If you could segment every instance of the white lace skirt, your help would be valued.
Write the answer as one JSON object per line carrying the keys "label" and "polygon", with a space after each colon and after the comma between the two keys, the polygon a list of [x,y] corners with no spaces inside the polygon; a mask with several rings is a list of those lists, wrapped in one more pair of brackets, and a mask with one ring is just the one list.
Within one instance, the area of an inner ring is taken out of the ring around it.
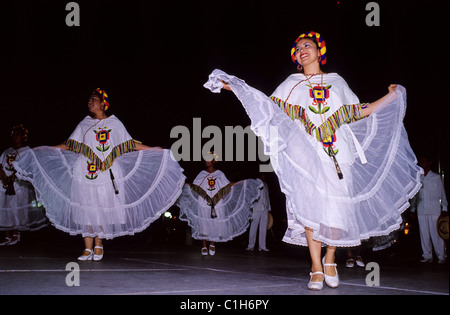
{"label": "white lace skirt", "polygon": [[109,170],[92,175],[88,174],[88,161],[83,155],[50,147],[38,147],[23,154],[14,164],[20,178],[31,182],[35,188],[38,196],[38,200],[44,204],[48,217],[55,227],[73,235],[80,234],[84,237],[93,237],[97,236],[102,239],[111,239],[119,236],[130,235],[144,230],[175,202],[181,193],[185,178],[183,170],[172,157],[169,150],[152,150],[137,151],[122,155],[115,160],[111,168],[119,192],[116,194],[112,183]]}
{"label": "white lace skirt", "polygon": [[48,220],[45,213],[45,209],[37,201],[34,191],[33,186],[28,182],[20,180],[15,180],[14,185],[15,195],[6,195],[6,190],[0,185],[0,231],[12,231],[16,230],[21,231],[36,231],[48,225]]}
{"label": "white lace skirt", "polygon": [[288,243],[307,246],[305,227],[312,228],[314,239],[333,246],[359,246],[362,240],[375,236],[387,235],[400,227],[402,222],[401,213],[409,207],[409,201],[420,188],[420,176],[423,171],[417,164],[416,158],[411,148],[403,124],[403,119],[406,109],[406,92],[402,85],[398,87],[376,111],[367,118],[341,127],[340,132],[346,133],[347,139],[356,139],[369,162],[362,164],[356,149],[356,140],[350,143],[353,156],[348,163],[341,164],[344,180],[339,180],[331,158],[323,159],[318,153],[322,146],[294,122],[268,97],[259,91],[249,86],[243,81],[216,69],[210,76],[205,86],[214,92],[218,93],[223,86],[220,80],[227,82],[243,105],[251,120],[251,128],[265,143],[265,153],[270,156],[272,164],[279,179],[281,190],[286,196],[288,227],[283,240]]}
{"label": "white lace skirt", "polygon": [[177,202],[180,209],[180,220],[187,221],[192,230],[192,238],[199,240],[205,240],[217,242],[227,242],[242,234],[247,230],[251,216],[251,210],[252,206],[259,198],[263,184],[260,180],[248,179],[236,183],[232,186],[230,192],[221,199],[215,206],[217,218],[211,218],[211,208],[202,197],[192,191],[189,185],[185,185],[182,194]]}

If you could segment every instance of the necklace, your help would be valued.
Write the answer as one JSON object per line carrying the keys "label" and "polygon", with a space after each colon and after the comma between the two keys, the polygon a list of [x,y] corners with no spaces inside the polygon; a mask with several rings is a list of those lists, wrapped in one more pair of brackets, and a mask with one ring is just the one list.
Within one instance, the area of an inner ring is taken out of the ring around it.
{"label": "necklace", "polygon": [[300,81],[295,85],[294,86],[291,90],[288,96],[285,101],[286,104],[291,95],[294,89],[303,82],[306,81],[310,82],[309,79],[318,74],[318,73],[316,74],[309,74],[311,75],[304,74],[305,77],[306,78]]}
{"label": "necklace", "polygon": [[108,118],[106,117],[100,119],[93,117],[92,117],[93,119],[98,120],[95,124],[87,129],[83,136],[82,144],[83,143],[84,145],[85,137],[88,131],[92,129],[98,124],[102,121],[104,121]]}
{"label": "necklace", "polygon": [[[323,74],[321,74],[321,84],[320,82],[321,94],[324,99],[325,99],[324,87],[323,82]],[[326,118],[325,113],[322,113],[322,111],[320,111],[319,114],[322,123],[323,125],[326,120]],[[327,141],[331,141],[331,139],[330,134],[329,134],[327,129],[324,129],[325,138]],[[313,98],[315,103],[321,103],[317,100],[316,95],[313,91],[312,96]],[[306,80],[308,81],[310,87],[313,88],[313,86],[311,83],[310,78],[314,75],[312,75],[308,78],[307,76]],[[326,101],[321,102],[325,105],[326,105]]]}

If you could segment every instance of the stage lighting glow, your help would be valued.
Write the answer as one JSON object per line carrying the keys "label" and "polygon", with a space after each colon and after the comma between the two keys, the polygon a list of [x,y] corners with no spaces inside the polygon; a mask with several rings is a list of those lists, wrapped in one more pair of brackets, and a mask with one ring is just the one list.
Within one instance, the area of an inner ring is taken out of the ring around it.
{"label": "stage lighting glow", "polygon": [[168,211],[167,211],[165,212],[164,212],[163,216],[166,218],[172,218],[172,214]]}

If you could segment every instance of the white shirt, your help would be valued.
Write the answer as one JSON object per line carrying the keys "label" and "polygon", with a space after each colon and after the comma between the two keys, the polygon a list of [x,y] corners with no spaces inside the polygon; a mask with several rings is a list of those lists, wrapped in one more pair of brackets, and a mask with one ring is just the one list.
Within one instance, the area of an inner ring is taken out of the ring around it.
{"label": "white shirt", "polygon": [[267,212],[271,210],[269,195],[268,187],[266,183],[264,183],[264,187],[261,192],[260,197],[260,199],[254,204],[253,209],[254,212],[262,212],[266,211]]}
{"label": "white shirt", "polygon": [[416,196],[412,206],[411,211],[414,212],[417,208],[417,215],[440,215],[442,206],[442,211],[447,211],[447,207],[448,205],[444,188],[440,175],[434,172],[429,171],[427,175],[422,177],[422,187]]}

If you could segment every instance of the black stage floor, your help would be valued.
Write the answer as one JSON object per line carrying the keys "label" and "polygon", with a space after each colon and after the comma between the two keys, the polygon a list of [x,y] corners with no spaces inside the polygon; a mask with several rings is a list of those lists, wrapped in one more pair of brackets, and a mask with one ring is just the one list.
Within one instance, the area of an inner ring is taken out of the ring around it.
{"label": "black stage floor", "polygon": [[289,245],[269,239],[270,252],[246,251],[246,234],[228,243],[217,244],[215,256],[200,256],[200,243],[193,241],[191,245],[186,245],[184,240],[161,237],[157,238],[149,232],[145,232],[104,242],[105,256],[101,262],[80,262],[75,259],[84,250],[81,236],[70,236],[51,227],[35,232],[23,232],[21,242],[16,245],[0,247],[0,295],[174,295],[191,296],[191,302],[204,296],[239,295],[253,296],[288,295],[449,295],[449,273],[448,263],[420,263],[420,243],[414,240],[416,248],[399,244],[387,250],[375,252],[363,248],[363,257],[366,264],[373,263],[374,268],[345,268],[345,249],[338,249],[337,258],[340,286],[335,289],[326,287],[321,291],[310,291],[306,289],[310,265],[307,248]]}

